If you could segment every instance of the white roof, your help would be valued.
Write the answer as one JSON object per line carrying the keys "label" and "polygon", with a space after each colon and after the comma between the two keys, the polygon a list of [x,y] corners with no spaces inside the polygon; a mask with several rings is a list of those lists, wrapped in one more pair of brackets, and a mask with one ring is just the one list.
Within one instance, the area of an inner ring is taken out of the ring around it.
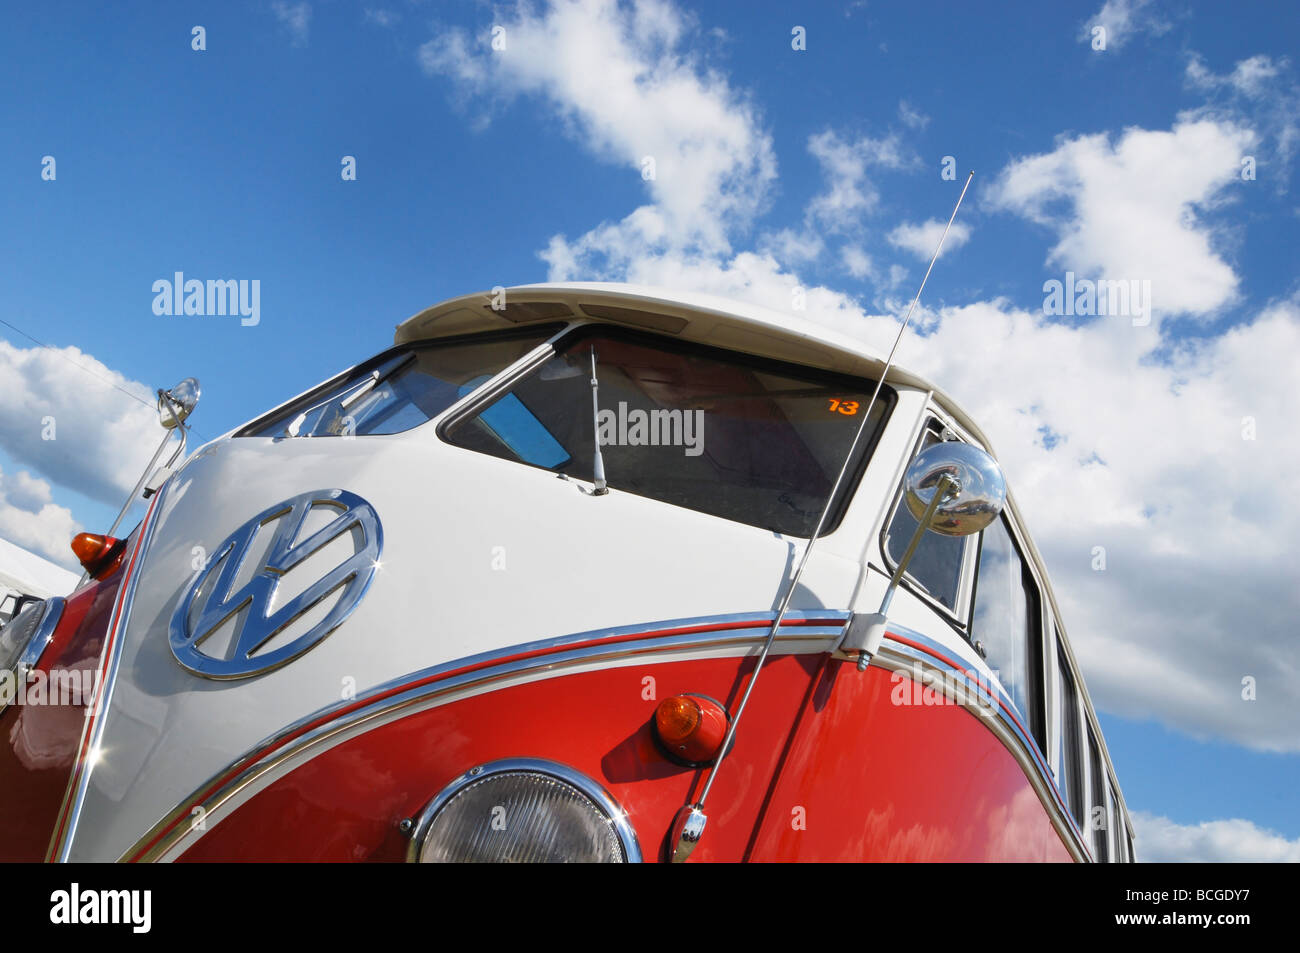
{"label": "white roof", "polygon": [[0,538],[0,585],[31,595],[47,598],[51,596],[64,596],[71,592],[79,580],[79,576],[38,555]]}
{"label": "white roof", "polygon": [[[711,295],[620,283],[554,283],[518,286],[504,289],[505,310],[493,310],[494,292],[479,292],[445,300],[420,312],[396,326],[395,343],[507,328],[553,320],[591,319],[645,329],[709,345],[869,378],[879,376],[886,357],[857,339],[798,316]],[[922,377],[893,364],[886,379],[888,383],[934,391],[937,401],[992,452],[992,447],[980,428],[951,397]],[[529,305],[555,306],[529,313]],[[625,313],[602,311],[609,307],[626,309]]]}

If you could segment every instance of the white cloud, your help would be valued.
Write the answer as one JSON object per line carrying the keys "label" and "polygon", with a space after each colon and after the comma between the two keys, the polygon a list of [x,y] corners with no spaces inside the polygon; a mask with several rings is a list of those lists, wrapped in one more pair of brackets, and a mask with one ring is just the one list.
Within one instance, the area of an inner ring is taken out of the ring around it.
{"label": "white cloud", "polygon": [[[825,186],[806,206],[802,226],[798,231],[788,228],[761,234],[757,245],[760,251],[773,254],[784,266],[807,265],[817,260],[826,247],[825,236],[857,236],[862,233],[864,220],[879,209],[879,192],[872,173],[878,168],[897,169],[911,165],[916,159],[906,152],[896,135],[878,139],[865,136],[847,141],[831,129],[808,137],[807,150],[819,161]],[[839,248],[838,261],[847,273],[858,279],[873,277],[877,274],[872,261],[859,241],[849,241]]]}
{"label": "white cloud", "polygon": [[1121,280],[1151,280],[1153,308],[1160,314],[1210,315],[1233,300],[1239,278],[1214,246],[1215,232],[1197,217],[1227,200],[1227,189],[1239,179],[1240,158],[1257,141],[1252,131],[1226,121],[1180,119],[1169,132],[1128,128],[1113,145],[1106,133],[1063,140],[1053,152],[1020,159],[1003,172],[994,186],[989,202],[995,207],[1010,210],[1056,230],[1058,241],[1048,254],[1048,263],[1087,276]]}
{"label": "white cloud", "polygon": [[[1190,53],[1185,74],[1187,85],[1205,94],[1208,103],[1193,114],[1213,120],[1244,113],[1249,115],[1251,126],[1260,133],[1261,145],[1269,145],[1279,161],[1279,167],[1271,172],[1279,193],[1286,191],[1286,172],[1300,144],[1300,86],[1296,82],[1290,59],[1258,54],[1239,61],[1231,71],[1221,76],[1212,72],[1197,53]],[[1265,168],[1258,176],[1269,176],[1270,149],[1266,148],[1263,155],[1256,157]]]}
{"label": "white cloud", "polygon": [[23,470],[11,476],[0,471],[0,537],[69,569],[79,571],[79,566],[70,549],[72,538],[83,529],[67,508],[52,503],[50,484]]}
{"label": "white cloud", "polygon": [[28,471],[20,470],[11,477],[6,477],[0,470],[0,491],[14,505],[28,511],[34,511],[52,501],[50,486],[45,480],[33,476]]}
{"label": "white cloud", "polygon": [[[889,233],[888,238],[891,244],[910,252],[920,259],[928,262],[933,255],[946,226],[946,222],[931,219],[919,225],[908,223],[901,224]],[[942,254],[946,254],[964,245],[970,239],[971,231],[969,226],[960,222],[954,222],[944,243]]]}
{"label": "white cloud", "polygon": [[909,161],[896,137],[877,139],[864,136],[852,141],[845,140],[833,130],[827,130],[809,137],[808,150],[819,161],[827,182],[827,190],[813,199],[808,208],[808,218],[827,230],[834,232],[849,231],[860,223],[861,219],[875,210],[879,201],[879,192],[868,172],[873,166],[896,169],[904,167]]}
{"label": "white cloud", "polygon": [[911,129],[924,129],[930,121],[930,117],[917,109],[906,100],[901,100],[899,104],[899,116],[902,122]]}
{"label": "white cloud", "polygon": [[[494,50],[490,31],[474,38],[457,29],[442,32],[421,46],[420,61],[427,73],[449,76],[465,94],[525,95],[540,98],[559,114],[569,135],[599,158],[626,166],[643,181],[653,200],[653,212],[643,211],[607,227],[605,234],[624,244],[652,241],[661,247],[726,251],[728,230],[746,223],[765,206],[777,170],[769,136],[761,129],[755,108],[719,74],[696,60],[683,41],[697,30],[693,19],[662,0],[640,0],[621,6],[611,0],[557,0],[540,13],[522,5],[498,21],[500,50]],[[555,249],[556,256],[582,257],[582,241],[575,247]],[[646,159],[653,159],[654,178],[645,179]]]}
{"label": "white cloud", "polygon": [[871,263],[871,256],[862,251],[862,247],[855,244],[846,244],[840,251],[840,259],[844,264],[844,268],[855,278],[868,278],[875,272],[875,265]]}
{"label": "white cloud", "polygon": [[759,237],[758,250],[770,253],[779,261],[787,265],[796,265],[803,264],[816,260],[824,249],[824,242],[814,230],[806,229],[798,231],[789,228],[785,228],[778,231],[765,233]]}
{"label": "white cloud", "polygon": [[[0,340],[0,446],[14,461],[30,467],[55,483],[106,503],[119,505],[131,490],[163,434],[151,409],[153,395],[145,386],[127,379],[76,348],[19,348]],[[11,500],[39,500],[44,492],[21,475],[5,483]],[[144,404],[130,398],[125,391],[137,396]]]}
{"label": "white cloud", "polygon": [[1180,825],[1167,818],[1136,811],[1133,816],[1135,835],[1134,854],[1140,862],[1205,862],[1228,863],[1251,862],[1300,862],[1300,839],[1293,840],[1243,819],[1218,820],[1192,825]]}
{"label": "white cloud", "polygon": [[860,279],[872,275],[874,268],[872,260],[859,245],[846,245],[841,250],[841,259],[845,268],[852,277]]}
{"label": "white cloud", "polygon": [[1118,50],[1137,34],[1147,32],[1158,36],[1168,31],[1170,24],[1155,14],[1150,0],[1106,0],[1100,10],[1082,25],[1079,41],[1092,44],[1094,28],[1101,27],[1105,29],[1106,51]]}
{"label": "white cloud", "polygon": [[1194,53],[1189,56],[1186,71],[1186,77],[1191,85],[1204,90],[1230,88],[1245,96],[1257,97],[1268,91],[1272,80],[1280,75],[1290,64],[1285,58],[1277,61],[1266,55],[1261,54],[1239,61],[1231,73],[1220,76],[1209,70],[1200,56]]}
{"label": "white cloud", "polygon": [[289,30],[294,46],[304,46],[308,43],[310,22],[312,10],[310,4],[305,1],[293,4],[280,0],[274,0],[270,6],[276,18]]}

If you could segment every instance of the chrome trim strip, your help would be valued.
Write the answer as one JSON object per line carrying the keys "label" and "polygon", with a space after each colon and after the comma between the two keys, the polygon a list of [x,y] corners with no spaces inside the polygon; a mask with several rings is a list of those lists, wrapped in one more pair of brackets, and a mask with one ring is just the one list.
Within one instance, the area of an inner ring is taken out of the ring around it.
{"label": "chrome trim strip", "polygon": [[626,863],[641,863],[642,859],[638,838],[625,812],[614,798],[597,782],[573,768],[554,761],[529,758],[514,758],[501,760],[473,768],[456,778],[442,789],[421,812],[411,833],[407,853],[407,862],[419,863],[419,854],[433,820],[444,805],[467,784],[480,781],[497,774],[513,772],[525,772],[545,774],[570,785],[592,800],[610,821],[620,842]]}
{"label": "chrome trim strip", "polygon": [[[161,860],[196,832],[185,826],[168,830],[195,805],[203,808],[209,831],[222,821],[219,809],[260,779],[305,754],[314,757],[345,740],[348,732],[365,724],[407,716],[445,704],[467,691],[527,673],[549,678],[577,665],[684,649],[704,649],[761,643],[773,615],[744,613],[600,630],[523,644],[446,663],[381,684],[353,700],[316,711],[272,735],[199,787],[123,854],[120,860],[129,860],[160,833],[164,836],[140,855],[141,862]],[[1075,860],[1091,860],[1091,853],[1074,824],[1032,740],[1006,711],[1015,705],[1002,687],[983,678],[972,679],[966,670],[947,665],[938,657],[891,638],[895,633],[951,658],[957,652],[908,627],[892,624],[874,666],[911,675],[917,663],[940,675],[957,675],[967,695],[965,707],[989,727],[1018,762],[1047,811],[1054,827]],[[850,614],[829,609],[789,614],[786,619],[825,621],[827,625],[783,626],[777,640],[797,651],[819,651],[798,643],[833,644],[842,634]],[[611,643],[607,640],[623,636],[694,628],[698,630]],[[279,748],[274,747],[315,722],[321,722]],[[434,680],[382,697],[407,684]],[[438,676],[469,667],[474,670],[444,678]],[[528,656],[490,665],[495,660],[521,655]],[[987,710],[995,708],[998,718],[987,718]],[[206,798],[201,795],[218,785]]]}
{"label": "chrome trim strip", "polygon": [[[762,644],[774,615],[770,613],[740,613],[613,628],[526,643],[459,659],[388,681],[355,698],[315,711],[263,740],[202,784],[133,844],[118,860],[157,861],[193,831],[174,825],[195,806],[202,807],[209,831],[222,820],[213,813],[263,775],[312,748],[328,750],[329,742],[356,726],[401,712],[411,714],[446,703],[452,695],[533,671],[544,678],[580,664],[686,649],[711,649]],[[776,640],[802,652],[828,652],[841,637],[851,614],[832,610],[787,613],[787,622],[826,621],[826,625],[783,625]],[[617,637],[677,630],[676,634],[612,642]]]}
{"label": "chrome trim strip", "polygon": [[[139,539],[124,571],[128,574],[119,591],[115,608],[116,626],[111,625],[105,639],[105,651],[110,656],[99,664],[104,668],[102,684],[94,699],[95,711],[89,739],[83,733],[74,768],[75,789],[71,790],[72,805],[63,828],[62,839],[52,843],[47,858],[59,862],[68,861],[88,786],[95,765],[94,754],[100,745],[108,716],[136,589],[157,523],[156,516],[168,491],[175,482],[169,479],[155,496],[141,526]],[[63,814],[62,808],[56,821],[56,833]]]}

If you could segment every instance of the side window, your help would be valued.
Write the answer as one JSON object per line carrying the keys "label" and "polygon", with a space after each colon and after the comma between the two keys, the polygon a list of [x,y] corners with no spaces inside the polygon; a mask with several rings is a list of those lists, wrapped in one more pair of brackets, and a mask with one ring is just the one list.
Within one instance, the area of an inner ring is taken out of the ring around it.
{"label": "side window", "polygon": [[1111,828],[1113,832],[1112,839],[1117,862],[1127,862],[1129,859],[1126,852],[1126,831],[1121,816],[1118,798],[1113,787],[1110,787],[1108,800],[1111,823]]}
{"label": "side window", "polygon": [[1010,695],[1026,726],[1041,750],[1046,750],[1042,680],[1042,641],[1037,588],[1012,540],[1006,520],[1003,516],[982,531],[970,632],[972,641],[982,653]]}
{"label": "side window", "polygon": [[1056,697],[1058,707],[1056,724],[1060,739],[1060,763],[1057,778],[1058,787],[1073,817],[1080,828],[1084,828],[1082,807],[1083,797],[1081,787],[1082,763],[1080,752],[1080,725],[1077,692],[1074,679],[1063,651],[1058,644]]}
{"label": "side window", "polygon": [[[966,538],[945,536],[928,531],[921,539],[906,574],[936,600],[949,609],[955,611],[961,577],[963,556],[968,542]],[[885,552],[894,566],[898,565],[918,525],[918,521],[912,515],[900,495],[885,537]],[[940,441],[939,435],[928,429],[918,450]]]}
{"label": "side window", "polygon": [[1091,830],[1095,858],[1099,862],[1109,861],[1109,815],[1107,809],[1107,784],[1104,772],[1104,767],[1096,737],[1090,726],[1088,732],[1090,765],[1091,787],[1089,810],[1089,826]]}

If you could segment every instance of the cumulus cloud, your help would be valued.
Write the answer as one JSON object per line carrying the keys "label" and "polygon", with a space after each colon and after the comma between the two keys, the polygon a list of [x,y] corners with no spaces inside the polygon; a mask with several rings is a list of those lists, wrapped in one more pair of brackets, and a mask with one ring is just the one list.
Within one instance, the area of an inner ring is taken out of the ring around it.
{"label": "cumulus cloud", "polygon": [[[932,219],[920,224],[902,223],[889,233],[888,239],[891,244],[910,252],[922,261],[928,261],[933,255],[947,223],[939,220]],[[969,240],[971,233],[970,226],[960,222],[954,222],[944,243],[941,256],[957,249]]]}
{"label": "cumulus cloud", "polygon": [[288,30],[294,46],[304,46],[308,43],[311,14],[312,10],[309,2],[289,3],[284,0],[275,0],[271,5],[272,11],[277,19]]}
{"label": "cumulus cloud", "polygon": [[878,190],[870,174],[872,167],[901,168],[910,162],[896,137],[876,138],[865,136],[852,140],[842,138],[835,130],[827,130],[809,137],[808,150],[819,162],[827,183],[827,189],[813,199],[808,210],[809,219],[829,231],[848,231],[859,223],[863,216],[875,210],[879,201]]}
{"label": "cumulus cloud", "polygon": [[[464,94],[497,97],[531,96],[546,102],[561,117],[569,134],[599,158],[626,166],[641,178],[654,203],[616,223],[607,223],[601,236],[619,244],[717,252],[727,250],[727,230],[750,221],[765,205],[777,173],[770,136],[761,127],[756,108],[721,75],[699,63],[684,41],[698,30],[693,18],[661,0],[639,0],[623,6],[609,0],[558,0],[539,12],[522,5],[496,22],[500,32],[473,36],[459,29],[441,31],[420,48],[420,63],[428,73],[450,77]],[[582,241],[552,250],[557,260],[580,259],[594,244]]]}
{"label": "cumulus cloud", "polygon": [[[14,461],[32,468],[58,484],[105,503],[120,505],[135,483],[162,435],[152,406],[153,394],[139,382],[131,381],[74,347],[22,349],[0,340],[0,446]],[[5,484],[11,500],[39,500],[49,489],[41,489],[21,475]],[[135,394],[143,404],[127,395]]]}
{"label": "cumulus cloud", "polygon": [[992,187],[990,205],[1017,213],[1054,230],[1058,239],[1046,261],[1084,276],[1127,281],[1150,280],[1153,310],[1161,314],[1211,315],[1233,300],[1239,280],[1215,244],[1217,233],[1198,216],[1229,200],[1228,188],[1239,179],[1241,157],[1257,142],[1253,131],[1228,121],[1181,119],[1169,131],[1129,128],[1114,143],[1106,133],[1063,140],[1052,152],[1019,159],[1006,168]]}
{"label": "cumulus cloud", "polygon": [[1300,862],[1300,839],[1290,840],[1277,832],[1261,828],[1245,819],[1218,820],[1192,825],[1180,825],[1166,818],[1142,812],[1134,812],[1133,817],[1135,832],[1134,854],[1140,862],[1205,862],[1228,863],[1251,862]]}
{"label": "cumulus cloud", "polygon": [[50,483],[21,470],[11,476],[0,471],[0,537],[69,569],[80,571],[69,545],[73,537],[82,530],[82,526],[74,519],[70,510],[52,502]]}
{"label": "cumulus cloud", "polygon": [[0,471],[0,491],[14,505],[28,511],[34,511],[53,501],[49,484],[44,480],[34,476],[27,471],[22,470],[7,478]]}

